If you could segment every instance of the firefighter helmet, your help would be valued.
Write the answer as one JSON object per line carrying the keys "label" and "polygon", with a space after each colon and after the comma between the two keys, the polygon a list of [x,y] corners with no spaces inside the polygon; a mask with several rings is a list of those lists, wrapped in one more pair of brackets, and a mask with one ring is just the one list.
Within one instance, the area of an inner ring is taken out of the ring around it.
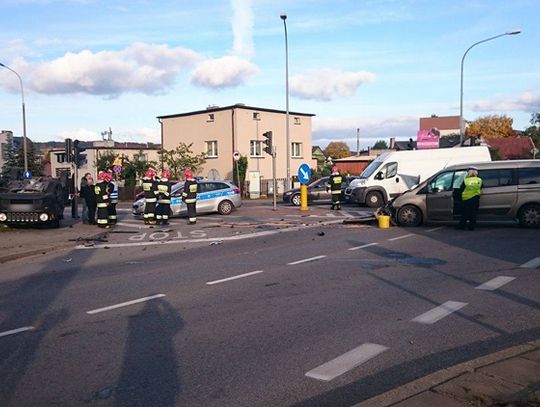
{"label": "firefighter helmet", "polygon": [[168,180],[170,177],[170,171],[166,169],[165,168],[162,172],[162,174],[161,178],[164,179]]}
{"label": "firefighter helmet", "polygon": [[146,171],[145,176],[145,178],[153,178],[155,175],[155,173],[153,169],[152,168],[148,168]]}
{"label": "firefighter helmet", "polygon": [[187,179],[192,179],[193,177],[193,173],[191,169],[186,169],[184,172],[184,178]]}
{"label": "firefighter helmet", "polygon": [[98,180],[106,180],[107,178],[107,173],[104,171],[99,171],[98,174]]}

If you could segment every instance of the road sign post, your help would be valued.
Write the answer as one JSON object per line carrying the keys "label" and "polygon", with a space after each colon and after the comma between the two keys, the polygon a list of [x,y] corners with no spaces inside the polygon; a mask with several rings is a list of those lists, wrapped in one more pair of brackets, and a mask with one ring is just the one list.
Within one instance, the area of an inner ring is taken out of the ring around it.
{"label": "road sign post", "polygon": [[305,211],[308,210],[307,198],[308,194],[307,189],[307,185],[311,177],[311,170],[308,164],[302,163],[298,170],[298,178],[301,183],[300,194],[301,203],[300,208],[301,211]]}

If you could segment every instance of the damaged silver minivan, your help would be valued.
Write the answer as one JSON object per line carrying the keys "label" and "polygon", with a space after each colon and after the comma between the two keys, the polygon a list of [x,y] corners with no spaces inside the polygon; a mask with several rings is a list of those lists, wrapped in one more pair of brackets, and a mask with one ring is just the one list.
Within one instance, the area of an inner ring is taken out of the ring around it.
{"label": "damaged silver minivan", "polygon": [[472,165],[478,169],[479,176],[483,181],[477,220],[517,220],[522,227],[540,227],[540,160],[516,160],[514,161],[498,161],[479,163],[455,165],[444,169],[412,189],[397,197],[391,202],[398,224],[402,226],[417,226],[427,222],[438,221],[451,221],[460,219],[461,196],[460,189],[468,169]]}

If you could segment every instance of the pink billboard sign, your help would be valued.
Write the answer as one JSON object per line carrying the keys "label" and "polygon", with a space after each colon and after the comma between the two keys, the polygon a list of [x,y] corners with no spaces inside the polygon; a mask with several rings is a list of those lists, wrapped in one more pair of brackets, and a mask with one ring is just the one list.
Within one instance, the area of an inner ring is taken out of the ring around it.
{"label": "pink billboard sign", "polygon": [[438,129],[434,128],[428,130],[419,130],[417,133],[417,149],[432,149],[439,148],[439,143],[440,133]]}

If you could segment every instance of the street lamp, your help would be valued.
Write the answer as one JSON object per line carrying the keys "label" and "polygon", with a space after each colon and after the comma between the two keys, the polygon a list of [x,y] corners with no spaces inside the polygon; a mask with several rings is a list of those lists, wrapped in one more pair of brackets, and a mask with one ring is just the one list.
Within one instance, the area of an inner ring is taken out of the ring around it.
{"label": "street lamp", "polygon": [[25,110],[24,93],[22,80],[19,74],[7,65],[0,63],[0,66],[5,68],[14,73],[18,77],[20,85],[21,90],[22,104],[23,129],[23,145],[24,163],[25,177],[28,171],[27,150],[26,126]]}
{"label": "street lamp", "polygon": [[287,187],[285,189],[292,187],[291,183],[290,172],[290,137],[289,110],[289,93],[288,70],[288,48],[287,29],[286,22],[287,16],[284,12],[279,16],[283,21],[284,25],[285,39],[285,66],[286,88],[286,183]]}
{"label": "street lamp", "polygon": [[460,96],[460,145],[462,145],[464,140],[464,133],[465,127],[464,129],[463,110],[463,72],[464,60],[468,52],[474,47],[479,44],[499,38],[508,35],[515,35],[521,33],[521,30],[517,29],[482,40],[475,43],[470,46],[465,52],[462,58],[461,63],[461,73]]}

